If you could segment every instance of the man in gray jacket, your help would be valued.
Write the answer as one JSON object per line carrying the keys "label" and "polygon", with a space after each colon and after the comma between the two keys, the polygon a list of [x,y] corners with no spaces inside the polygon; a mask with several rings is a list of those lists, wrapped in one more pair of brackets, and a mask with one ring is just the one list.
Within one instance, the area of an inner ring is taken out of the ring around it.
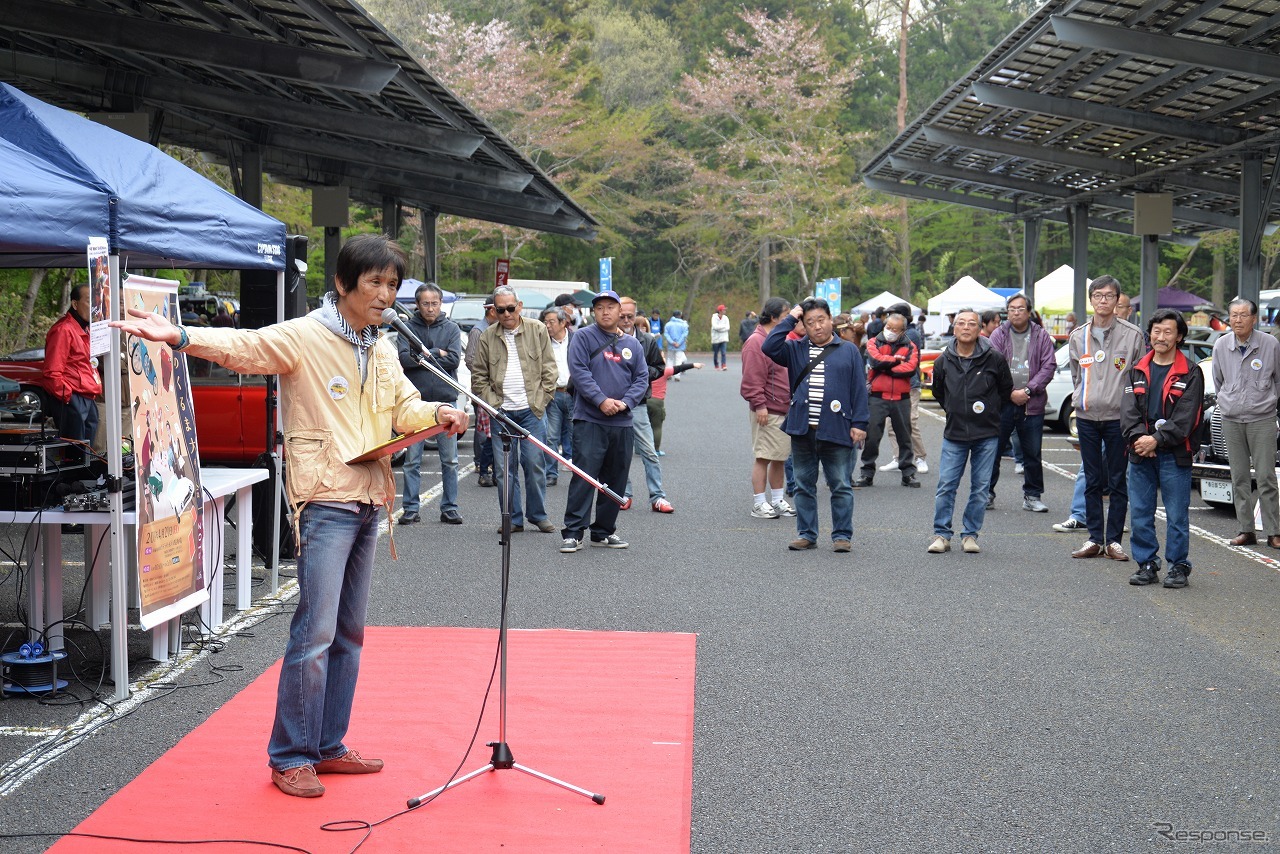
{"label": "man in gray jacket", "polygon": [[1280,549],[1280,503],[1275,466],[1277,439],[1277,399],[1280,392],[1280,346],[1274,337],[1256,331],[1257,306],[1253,301],[1237,296],[1228,306],[1231,334],[1221,336],[1214,344],[1212,369],[1217,391],[1217,410],[1220,415],[1231,471],[1233,501],[1240,534],[1230,542],[1238,546],[1256,544],[1252,477],[1257,479],[1257,496],[1268,546]]}
{"label": "man in gray jacket", "polygon": [[[1113,276],[1100,276],[1089,284],[1089,295],[1095,314],[1090,320],[1070,333],[1069,357],[1074,386],[1074,404],[1086,481],[1085,498],[1089,539],[1072,554],[1072,558],[1090,558],[1102,555],[1117,561],[1129,560],[1121,545],[1128,506],[1127,478],[1127,449],[1120,422],[1126,374],[1147,350],[1144,334],[1140,328],[1116,315],[1121,286]],[[1104,519],[1103,500],[1104,489],[1110,492],[1109,506]]]}

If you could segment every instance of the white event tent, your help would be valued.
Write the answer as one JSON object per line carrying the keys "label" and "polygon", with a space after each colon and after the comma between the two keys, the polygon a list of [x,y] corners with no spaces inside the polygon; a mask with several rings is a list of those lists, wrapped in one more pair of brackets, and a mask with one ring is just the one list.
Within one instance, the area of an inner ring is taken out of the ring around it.
{"label": "white event tent", "polygon": [[971,308],[980,311],[989,309],[1000,310],[1005,307],[1005,298],[984,286],[971,277],[966,275],[940,294],[929,299],[928,304],[928,313],[932,315],[948,314],[963,308]]}
{"label": "white event tent", "polygon": [[[1070,265],[1062,265],[1034,283],[1034,300],[1036,309],[1044,316],[1071,312],[1074,308],[1074,271]],[[1086,302],[1087,310],[1091,309]],[[1086,278],[1086,282],[1092,281]]]}
{"label": "white event tent", "polygon": [[850,315],[871,312],[878,308],[887,308],[892,305],[905,302],[909,305],[913,317],[921,313],[921,309],[902,298],[885,290],[880,294],[864,301],[849,310]]}

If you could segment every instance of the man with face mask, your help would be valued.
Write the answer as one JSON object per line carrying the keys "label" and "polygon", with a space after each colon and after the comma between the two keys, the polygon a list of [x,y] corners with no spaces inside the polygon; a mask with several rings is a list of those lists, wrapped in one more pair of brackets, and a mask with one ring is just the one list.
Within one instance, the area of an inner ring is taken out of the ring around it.
{"label": "man with face mask", "polygon": [[884,433],[886,419],[891,422],[898,445],[897,461],[903,487],[919,488],[911,440],[910,417],[911,376],[917,372],[919,361],[918,347],[905,336],[906,318],[900,314],[894,313],[887,316],[881,332],[866,343],[866,359],[869,371],[869,405],[870,419],[867,438],[862,453],[862,475],[852,484],[856,488],[870,487],[873,483],[880,443]]}

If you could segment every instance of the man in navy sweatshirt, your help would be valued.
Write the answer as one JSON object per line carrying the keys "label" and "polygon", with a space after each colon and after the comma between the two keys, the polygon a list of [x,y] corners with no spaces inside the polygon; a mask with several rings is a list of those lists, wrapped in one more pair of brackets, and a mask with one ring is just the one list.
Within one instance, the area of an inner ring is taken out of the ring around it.
{"label": "man in navy sweatshirt", "polygon": [[[574,464],[620,495],[625,491],[633,449],[632,409],[642,405],[649,379],[642,346],[635,337],[620,332],[621,301],[613,290],[599,293],[591,302],[595,323],[578,330],[570,340],[568,359],[570,382],[574,390],[573,427]],[[575,475],[568,489],[561,553],[573,553],[583,548],[583,535],[591,515],[595,488]],[[615,533],[619,506],[602,494],[595,502],[595,517],[589,524],[591,546],[620,549],[629,545]]]}

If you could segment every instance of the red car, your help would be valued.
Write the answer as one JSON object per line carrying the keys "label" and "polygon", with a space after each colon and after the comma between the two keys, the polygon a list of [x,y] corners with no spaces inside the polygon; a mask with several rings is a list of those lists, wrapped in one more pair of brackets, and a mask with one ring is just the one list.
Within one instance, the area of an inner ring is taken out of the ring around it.
{"label": "red car", "polygon": [[[192,358],[188,362],[191,375],[193,402],[202,463],[232,465],[250,465],[266,448],[266,384],[262,376],[239,376],[211,363]],[[39,347],[0,356],[0,374],[16,381],[20,387],[17,406],[28,405],[44,411],[47,392],[43,385],[44,347]]]}

